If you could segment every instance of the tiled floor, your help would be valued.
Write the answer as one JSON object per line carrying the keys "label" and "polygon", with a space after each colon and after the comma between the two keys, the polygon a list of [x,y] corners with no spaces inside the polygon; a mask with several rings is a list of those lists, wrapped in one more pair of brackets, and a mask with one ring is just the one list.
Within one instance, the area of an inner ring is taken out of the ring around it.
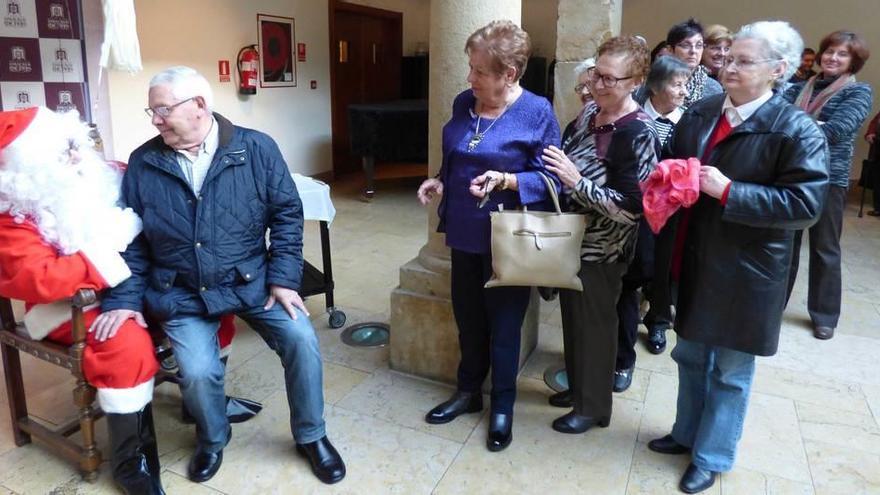
{"label": "tiled floor", "polygon": [[[330,435],[347,462],[348,478],[331,488],[319,484],[292,449],[280,363],[255,333],[242,326],[228,370],[228,392],[262,401],[267,408],[253,421],[236,426],[220,474],[201,486],[185,479],[186,463],[194,445],[193,428],[178,421],[179,393],[172,384],[158,387],[155,404],[165,487],[169,494],[361,493],[365,494],[490,493],[546,493],[645,494],[674,493],[687,458],[657,455],[647,450],[645,442],[668,431],[673,420],[677,380],[668,352],[655,357],[640,349],[633,388],[616,398],[612,426],[575,437],[556,433],[548,425],[562,411],[546,405],[549,390],[541,380],[544,367],[561,361],[561,333],[558,307],[551,303],[542,308],[540,344],[520,376],[513,445],[502,453],[489,453],[484,446],[487,416],[469,415],[443,427],[424,424],[422,414],[449,394],[452,388],[389,371],[387,349],[357,350],[342,345],[322,314],[323,297],[309,300],[325,359],[326,414]],[[759,359],[756,382],[736,467],[707,493],[738,494],[880,494],[880,219],[856,217],[854,203],[846,212],[844,235],[844,311],[837,337],[827,342],[815,340],[808,329],[804,275],[800,279],[785,319],[778,356]],[[415,183],[401,181],[384,183],[371,204],[358,201],[356,183],[335,184],[334,199],[339,214],[331,229],[338,305],[347,312],[349,322],[388,319],[390,290],[398,283],[398,267],[416,255],[427,238],[426,213],[414,200]],[[73,466],[38,444],[15,448],[8,425],[9,416],[4,389],[0,396],[0,494],[68,494],[115,493],[106,463],[96,484],[81,482]],[[66,376],[26,357],[31,410],[49,423],[59,423],[73,414]],[[320,260],[316,225],[307,226],[307,258]],[[107,445],[103,422],[98,429],[101,446]]]}

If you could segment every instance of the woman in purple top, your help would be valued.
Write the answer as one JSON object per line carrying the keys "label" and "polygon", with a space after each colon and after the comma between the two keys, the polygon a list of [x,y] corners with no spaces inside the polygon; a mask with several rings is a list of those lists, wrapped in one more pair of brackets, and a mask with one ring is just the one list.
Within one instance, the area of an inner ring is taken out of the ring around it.
{"label": "woman in purple top", "polygon": [[482,411],[481,385],[492,367],[491,417],[487,446],[490,451],[500,451],[508,446],[512,438],[512,418],[520,349],[520,330],[530,297],[530,287],[500,287],[487,289],[483,286],[492,274],[489,213],[501,204],[507,209],[544,202],[549,196],[540,174],[544,169],[541,157],[542,148],[560,143],[559,128],[549,101],[522,88],[519,83],[530,53],[530,41],[527,33],[510,21],[495,21],[472,33],[465,46],[470,68],[467,80],[471,87],[457,96],[453,104],[452,118],[443,128],[443,162],[439,175],[423,182],[418,192],[419,200],[425,205],[436,195],[443,195],[438,212],[440,219],[438,231],[446,233],[446,243],[451,249],[451,295],[461,351],[457,391],[450,399],[431,410],[425,420],[433,425],[447,423],[464,413]]}

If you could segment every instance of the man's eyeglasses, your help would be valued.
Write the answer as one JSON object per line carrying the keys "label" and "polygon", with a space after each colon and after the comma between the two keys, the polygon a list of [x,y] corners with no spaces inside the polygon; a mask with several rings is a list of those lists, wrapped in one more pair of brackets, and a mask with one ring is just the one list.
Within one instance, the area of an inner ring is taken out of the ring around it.
{"label": "man's eyeglasses", "polygon": [[674,45],[684,51],[692,51],[690,50],[698,51],[703,50],[705,46],[701,41],[695,44],[685,42],[683,43],[679,43]]}
{"label": "man's eyeglasses", "polygon": [[608,75],[604,75],[598,72],[595,68],[592,68],[587,71],[587,76],[591,83],[595,84],[601,81],[604,87],[608,88],[612,88],[616,87],[619,82],[625,80],[631,79],[635,76],[624,77],[620,78]]}
{"label": "man's eyeglasses", "polygon": [[186,99],[172,105],[168,106],[161,106],[154,108],[147,107],[144,110],[148,117],[152,119],[155,114],[162,118],[167,118],[173,111],[177,107],[185,103],[195,99],[197,97],[191,97]]}

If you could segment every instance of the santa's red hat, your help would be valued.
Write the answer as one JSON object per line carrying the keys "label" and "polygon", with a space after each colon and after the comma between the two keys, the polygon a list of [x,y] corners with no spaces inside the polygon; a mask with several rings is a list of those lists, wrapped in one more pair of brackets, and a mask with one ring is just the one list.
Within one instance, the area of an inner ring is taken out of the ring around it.
{"label": "santa's red hat", "polygon": [[8,111],[0,112],[0,150],[4,149],[24,132],[33,121],[37,115],[40,107],[34,107],[22,110]]}

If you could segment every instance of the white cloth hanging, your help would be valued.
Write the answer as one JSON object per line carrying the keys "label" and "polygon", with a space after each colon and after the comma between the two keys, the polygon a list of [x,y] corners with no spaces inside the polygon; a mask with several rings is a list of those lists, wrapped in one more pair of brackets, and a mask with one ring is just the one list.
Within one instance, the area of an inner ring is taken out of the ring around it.
{"label": "white cloth hanging", "polygon": [[143,70],[138,38],[135,12],[133,0],[102,0],[104,19],[104,40],[101,50],[100,66],[106,69],[111,69],[133,73]]}

